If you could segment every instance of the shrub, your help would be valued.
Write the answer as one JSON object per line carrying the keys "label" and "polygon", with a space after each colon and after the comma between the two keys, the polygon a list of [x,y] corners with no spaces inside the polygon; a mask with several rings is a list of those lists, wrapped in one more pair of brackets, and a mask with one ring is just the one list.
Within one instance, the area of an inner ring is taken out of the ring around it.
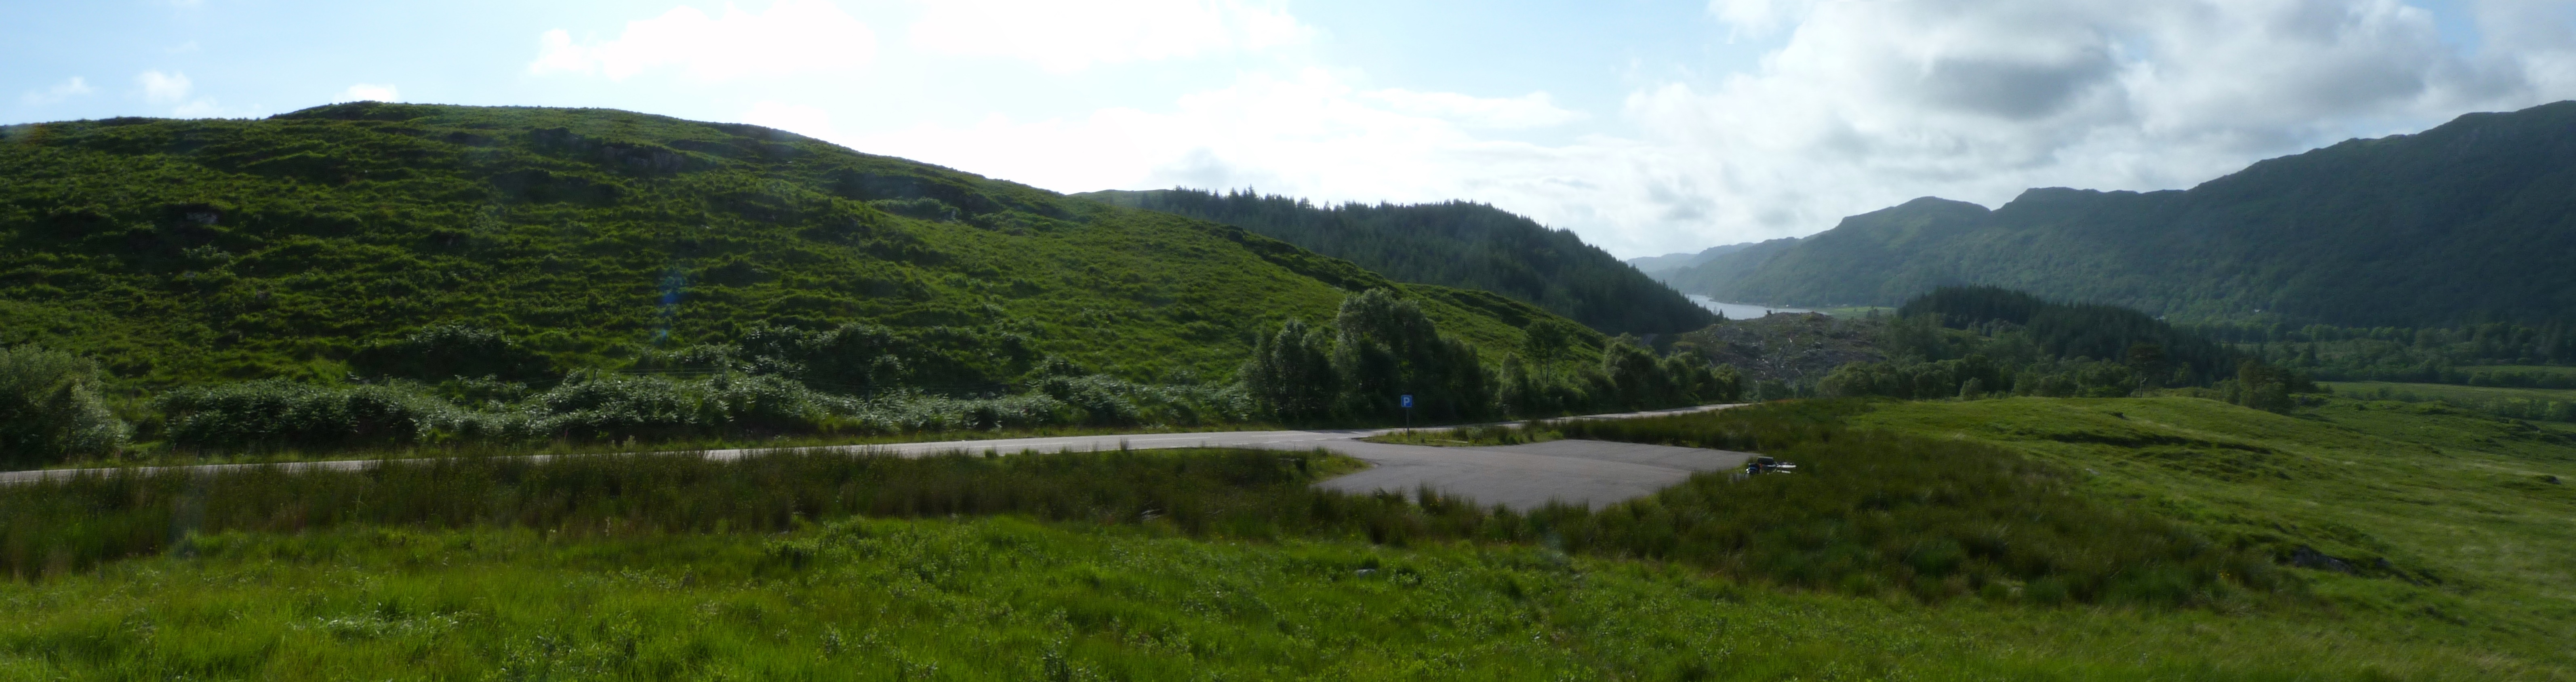
{"label": "shrub", "polygon": [[459,419],[453,406],[422,393],[395,386],[322,387],[277,379],[174,391],[161,397],[156,404],[167,417],[167,430],[172,444],[185,449],[243,451],[287,449],[332,449],[416,442],[431,434],[438,423]]}
{"label": "shrub", "polygon": [[446,324],[424,328],[398,340],[373,345],[359,351],[350,360],[352,367],[370,376],[393,377],[435,382],[456,377],[492,377],[508,380],[529,380],[552,376],[552,364],[542,355],[495,332],[466,325]]}
{"label": "shrub", "polygon": [[100,394],[96,365],[70,354],[30,347],[0,348],[0,465],[16,467],[38,466],[78,456],[111,453],[123,444],[130,429],[108,409]]}
{"label": "shrub", "polygon": [[577,439],[613,439],[625,437],[669,438],[761,432],[811,431],[828,421],[834,401],[796,382],[778,376],[723,374],[699,380],[681,380],[656,376],[582,376],[571,379],[535,399],[546,426],[557,433]]}

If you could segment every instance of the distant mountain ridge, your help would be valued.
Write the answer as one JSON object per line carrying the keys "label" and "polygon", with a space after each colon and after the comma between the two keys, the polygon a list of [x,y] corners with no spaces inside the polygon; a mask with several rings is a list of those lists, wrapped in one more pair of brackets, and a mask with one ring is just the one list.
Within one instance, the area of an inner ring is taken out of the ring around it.
{"label": "distant mountain ridge", "polygon": [[1742,250],[1755,244],[1750,242],[1711,247],[1697,252],[1679,252],[1656,256],[1649,256],[1627,259],[1627,263],[1652,277],[1702,264],[1720,256]]}
{"label": "distant mountain ridge", "polygon": [[1074,195],[1120,206],[1158,211],[1232,225],[1357,265],[1399,281],[1489,291],[1529,303],[1607,333],[1657,334],[1692,331],[1714,322],[1714,316],[1679,293],[1567,231],[1548,228],[1528,218],[1482,204],[1459,202],[1411,205],[1360,204],[1320,207],[1302,199],[1247,193],[1176,189],[1147,191],[1105,191]]}
{"label": "distant mountain ridge", "polygon": [[2116,304],[2182,320],[2264,320],[2358,325],[2422,326],[2495,319],[2534,320],[2576,318],[2576,137],[2576,102],[2561,102],[2515,112],[2470,114],[2421,133],[2349,141],[2297,155],[2271,159],[2190,189],[2141,193],[2035,188],[1997,209],[1929,197],[1845,219],[1837,228],[1802,239],[1765,242],[1665,276],[1676,288],[1725,300],[1791,305],[1891,305],[1943,285],[1999,285],[2057,299]]}

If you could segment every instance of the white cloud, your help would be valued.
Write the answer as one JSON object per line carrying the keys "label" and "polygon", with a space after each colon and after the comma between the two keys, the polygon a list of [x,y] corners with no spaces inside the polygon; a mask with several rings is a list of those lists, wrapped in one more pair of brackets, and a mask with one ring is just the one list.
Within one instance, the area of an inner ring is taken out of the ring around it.
{"label": "white cloud", "polygon": [[145,101],[155,104],[173,104],[186,99],[192,89],[192,81],[182,73],[174,72],[166,74],[155,70],[143,72],[137,76],[137,83],[142,88]]}
{"label": "white cloud", "polygon": [[1929,194],[1996,205],[2035,185],[2137,190],[2187,187],[2259,160],[2351,137],[2411,131],[2468,111],[2519,108],[2576,94],[2567,5],[2491,0],[2481,10],[2491,23],[2524,26],[2518,38],[2489,27],[2487,48],[2474,55],[2443,43],[2431,13],[2393,0],[2190,0],[2152,4],[2110,0],[1954,0],[1873,3],[1718,0],[1710,12],[1744,31],[1785,24],[1787,39],[1754,70],[1711,84],[1665,84],[1636,91],[1626,105],[1642,154],[1585,204],[1606,225],[1586,226],[1604,242],[1680,248],[1814,232],[1848,216]]}
{"label": "white cloud", "polygon": [[1312,32],[1288,14],[1280,3],[1239,0],[1117,0],[1086,2],[1054,0],[945,0],[931,3],[910,30],[912,42],[926,51],[956,55],[993,56],[1027,60],[1050,72],[1075,72],[1096,65],[1190,57],[1227,52],[1251,52],[1306,42]]}
{"label": "white cloud", "polygon": [[[1334,202],[1433,202],[1461,198],[1485,200],[1559,224],[1611,222],[1585,212],[1606,184],[1622,184],[1639,156],[1657,153],[1620,140],[1592,139],[1559,148],[1487,139],[1477,131],[1493,127],[1553,124],[1576,116],[1548,103],[1544,94],[1513,98],[1478,98],[1450,93],[1360,89],[1323,70],[1307,70],[1285,78],[1249,73],[1228,87],[1181,96],[1166,112],[1110,107],[1080,118],[1019,121],[996,115],[966,126],[927,125],[885,134],[827,138],[863,151],[917,159],[1060,191],[1173,187],[1244,188]],[[775,124],[804,132],[782,115]]]}
{"label": "white cloud", "polygon": [[396,87],[392,85],[361,84],[353,85],[346,89],[340,96],[340,101],[367,101],[390,102],[401,101]]}
{"label": "white cloud", "polygon": [[72,77],[63,82],[46,89],[24,93],[21,98],[22,103],[30,105],[38,105],[58,103],[74,97],[94,93],[95,89],[86,83],[83,77]]}
{"label": "white cloud", "polygon": [[648,71],[668,67],[699,81],[719,81],[751,76],[777,76],[803,72],[852,70],[866,66],[875,57],[876,43],[872,30],[831,3],[818,0],[781,0],[755,15],[728,3],[716,17],[685,5],[653,18],[628,22],[618,38],[605,42],[577,43],[568,30],[550,30],[540,36],[540,55],[528,67],[535,74],[567,73],[598,74],[620,81]]}
{"label": "white cloud", "polygon": [[1782,25],[1803,17],[1814,4],[1814,0],[1710,0],[1709,11],[1735,28],[1739,33],[1765,35],[1778,30]]}
{"label": "white cloud", "polygon": [[1454,120],[1471,127],[1508,129],[1552,127],[1582,119],[1582,114],[1557,107],[1547,93],[1541,92],[1517,98],[1480,98],[1455,93],[1419,92],[1397,89],[1390,89],[1367,93],[1369,97],[1386,103],[1392,110],[1409,114]]}

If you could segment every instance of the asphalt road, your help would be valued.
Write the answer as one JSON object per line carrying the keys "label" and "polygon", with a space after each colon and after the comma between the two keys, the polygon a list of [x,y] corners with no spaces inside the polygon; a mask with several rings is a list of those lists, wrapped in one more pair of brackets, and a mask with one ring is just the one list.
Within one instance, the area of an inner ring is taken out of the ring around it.
{"label": "asphalt road", "polygon": [[[1401,429],[1253,431],[1056,437],[798,448],[802,451],[835,451],[858,455],[921,456],[954,452],[1014,454],[1071,451],[1205,447],[1247,447],[1297,450],[1324,449],[1371,462],[1371,468],[1318,483],[1323,488],[1361,493],[1380,490],[1408,493],[1425,487],[1491,504],[1527,509],[1553,502],[1598,506],[1648,494],[1699,473],[1741,467],[1751,453],[1578,440],[1498,447],[1439,447],[1369,443],[1358,439]],[[356,470],[375,464],[378,460],[340,460],[273,464],[206,465],[134,468],[138,473],[175,470],[210,472],[255,467],[276,467],[289,470]],[[68,469],[0,473],[0,485],[113,473],[121,469]],[[1588,416],[1581,419],[1619,419],[1695,412],[1733,407],[1724,405]],[[710,459],[731,460],[769,449],[735,449],[704,452]]]}

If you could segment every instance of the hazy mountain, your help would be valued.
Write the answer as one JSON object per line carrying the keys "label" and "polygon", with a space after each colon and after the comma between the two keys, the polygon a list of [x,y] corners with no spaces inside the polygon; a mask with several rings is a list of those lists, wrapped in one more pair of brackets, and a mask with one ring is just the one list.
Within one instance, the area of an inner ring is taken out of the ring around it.
{"label": "hazy mountain", "polygon": [[1754,245],[1749,242],[1711,247],[1698,252],[1679,252],[1656,256],[1639,257],[1627,260],[1630,265],[1654,278],[1669,272],[1702,264],[1719,256],[1739,251]]}
{"label": "hazy mountain", "polygon": [[2358,325],[2430,325],[2493,318],[2531,320],[2576,316],[2576,173],[2576,103],[2563,102],[2515,112],[2471,114],[2418,134],[2354,140],[2298,155],[2272,159],[2187,190],[2140,193],[2035,188],[1995,210],[1931,197],[1847,219],[1836,228],[1798,241],[1743,249],[1667,277],[1677,288],[1726,300],[1795,305],[1892,304],[1947,284],[1997,285],[2060,299],[2113,303],[2179,319],[2266,319]]}

